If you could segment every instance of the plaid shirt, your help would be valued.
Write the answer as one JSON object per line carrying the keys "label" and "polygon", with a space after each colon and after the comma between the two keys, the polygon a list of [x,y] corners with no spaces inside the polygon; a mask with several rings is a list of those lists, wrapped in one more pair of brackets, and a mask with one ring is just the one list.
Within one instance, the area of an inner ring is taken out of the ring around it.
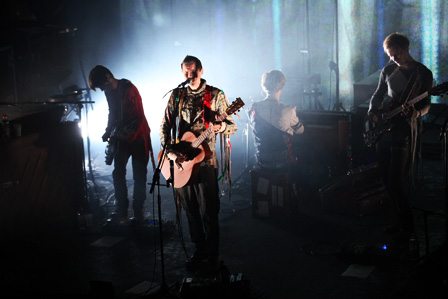
{"label": "plaid shirt", "polygon": [[133,143],[136,142],[143,142],[145,146],[145,152],[147,157],[149,157],[149,153],[152,149],[150,134],[150,129],[143,108],[142,99],[136,86],[126,79],[119,79],[117,90],[110,91],[105,93],[109,108],[108,121],[106,132],[109,135],[116,124],[117,128],[117,137],[123,142]]}

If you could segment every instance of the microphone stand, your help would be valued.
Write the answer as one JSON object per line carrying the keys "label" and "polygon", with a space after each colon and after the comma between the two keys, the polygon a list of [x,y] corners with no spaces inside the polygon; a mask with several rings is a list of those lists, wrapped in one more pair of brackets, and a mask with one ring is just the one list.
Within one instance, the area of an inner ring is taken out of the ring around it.
{"label": "microphone stand", "polygon": [[339,69],[339,23],[338,18],[339,20],[338,13],[338,0],[334,0],[335,16],[335,38],[336,62],[336,67],[335,71],[336,75],[336,98],[333,110],[340,111],[346,111],[340,101],[340,95],[339,86],[340,82]]}
{"label": "microphone stand", "polygon": [[443,161],[444,167],[443,165],[445,184],[445,188],[444,192],[445,198],[445,206],[444,210],[445,214],[445,243],[447,243],[448,241],[448,139],[447,135],[448,129],[448,117],[445,121],[441,130],[440,139],[443,139],[442,147],[443,149]]}
{"label": "microphone stand", "polygon": [[[170,287],[167,286],[165,278],[165,271],[164,256],[163,241],[161,207],[160,182],[160,174],[162,166],[165,160],[165,154],[167,143],[164,144],[158,163],[158,165],[154,172],[153,178],[150,190],[150,194],[152,194],[156,185],[157,185],[157,189],[158,213],[159,224],[160,244],[161,266],[162,278],[162,282],[158,291],[150,294],[143,298],[149,298],[153,295],[156,295],[161,292],[164,296],[164,298],[180,298],[170,293]],[[173,177],[171,177],[167,182],[167,188],[172,184]],[[170,163],[172,162],[170,159]]]}
{"label": "microphone stand", "polygon": [[[152,293],[144,298],[148,298],[152,295],[157,295],[159,292],[166,296],[166,298],[180,298],[170,293],[170,287],[167,286],[165,278],[165,268],[164,259],[163,240],[162,227],[161,206],[160,183],[160,175],[161,169],[165,160],[165,154],[167,145],[166,141],[161,152],[157,167],[154,172],[153,178],[150,190],[150,194],[152,194],[156,185],[157,187],[158,195],[157,193],[158,209],[159,226],[160,242],[161,262],[162,282],[160,288],[157,292]],[[167,181],[166,187],[174,186],[174,161],[170,159],[170,177]],[[183,87],[191,82],[191,79],[187,79],[184,83],[179,84],[178,88]],[[165,97],[168,93],[175,89],[172,89],[166,93],[163,97]]]}

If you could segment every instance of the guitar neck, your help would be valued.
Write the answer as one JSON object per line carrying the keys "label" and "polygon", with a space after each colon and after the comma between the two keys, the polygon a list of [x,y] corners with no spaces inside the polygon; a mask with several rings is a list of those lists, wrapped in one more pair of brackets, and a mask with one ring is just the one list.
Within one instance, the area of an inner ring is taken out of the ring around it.
{"label": "guitar neck", "polygon": [[[201,145],[204,140],[213,132],[213,127],[211,124],[208,129],[207,129],[198,137],[192,142],[192,147],[196,148],[200,145]],[[228,116],[226,112],[222,113],[218,119],[218,121],[223,121]]]}
{"label": "guitar neck", "polygon": [[[386,118],[386,120],[389,120],[395,116],[403,111],[403,107],[401,106],[399,106],[387,113]],[[407,105],[408,107],[420,101],[428,96],[428,91],[414,98],[406,103],[406,107]]]}

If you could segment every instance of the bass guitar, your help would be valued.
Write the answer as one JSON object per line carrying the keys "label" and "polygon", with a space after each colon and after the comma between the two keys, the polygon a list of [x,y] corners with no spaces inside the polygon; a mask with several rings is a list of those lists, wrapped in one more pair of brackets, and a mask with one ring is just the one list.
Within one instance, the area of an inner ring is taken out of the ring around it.
{"label": "bass guitar", "polygon": [[[198,138],[191,132],[185,132],[179,142],[180,146],[176,146],[177,144],[172,145],[171,150],[167,151],[163,160],[160,159],[163,152],[161,151],[158,156],[159,161],[162,161],[161,172],[167,181],[171,178],[170,164],[170,160],[173,160],[174,164],[173,168],[174,182],[173,186],[176,188],[180,188],[186,185],[192,176],[196,164],[202,162],[206,156],[206,151],[203,144],[204,140],[211,134],[213,133],[212,126],[209,126]],[[241,98],[237,98],[218,118],[217,121],[222,121],[245,105]],[[176,161],[177,155],[180,153],[185,154],[189,157],[186,161],[180,163]],[[172,151],[174,147],[176,150]]]}
{"label": "bass guitar", "polygon": [[[393,127],[393,123],[391,121],[395,116],[403,112],[403,108],[401,105],[391,110],[380,114],[381,116],[377,123],[367,119],[365,123],[364,134],[363,132],[365,144],[368,148],[369,147],[373,146],[384,133],[391,131]],[[445,82],[432,88],[428,91],[412,99],[404,104],[409,107],[430,96],[435,96],[445,94],[448,92],[448,82]]]}

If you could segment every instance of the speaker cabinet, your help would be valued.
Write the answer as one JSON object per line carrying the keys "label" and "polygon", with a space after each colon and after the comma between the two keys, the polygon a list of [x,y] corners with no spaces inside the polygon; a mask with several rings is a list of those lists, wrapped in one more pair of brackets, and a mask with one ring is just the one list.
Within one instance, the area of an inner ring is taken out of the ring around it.
{"label": "speaker cabinet", "polygon": [[80,130],[77,123],[71,122],[57,124],[44,130],[0,144],[0,231],[2,235],[17,236],[23,234],[28,234],[62,232],[75,229],[77,225],[77,212],[84,203],[85,193],[83,158],[83,143]]}
{"label": "speaker cabinet", "polygon": [[337,173],[345,173],[348,163],[348,153],[350,138],[350,114],[345,112],[321,111],[316,111],[305,111],[299,112],[299,117],[305,127],[304,133],[293,137],[293,150],[298,158],[298,165],[305,178],[315,177],[315,180],[320,181],[321,177],[326,177],[331,176]]}

